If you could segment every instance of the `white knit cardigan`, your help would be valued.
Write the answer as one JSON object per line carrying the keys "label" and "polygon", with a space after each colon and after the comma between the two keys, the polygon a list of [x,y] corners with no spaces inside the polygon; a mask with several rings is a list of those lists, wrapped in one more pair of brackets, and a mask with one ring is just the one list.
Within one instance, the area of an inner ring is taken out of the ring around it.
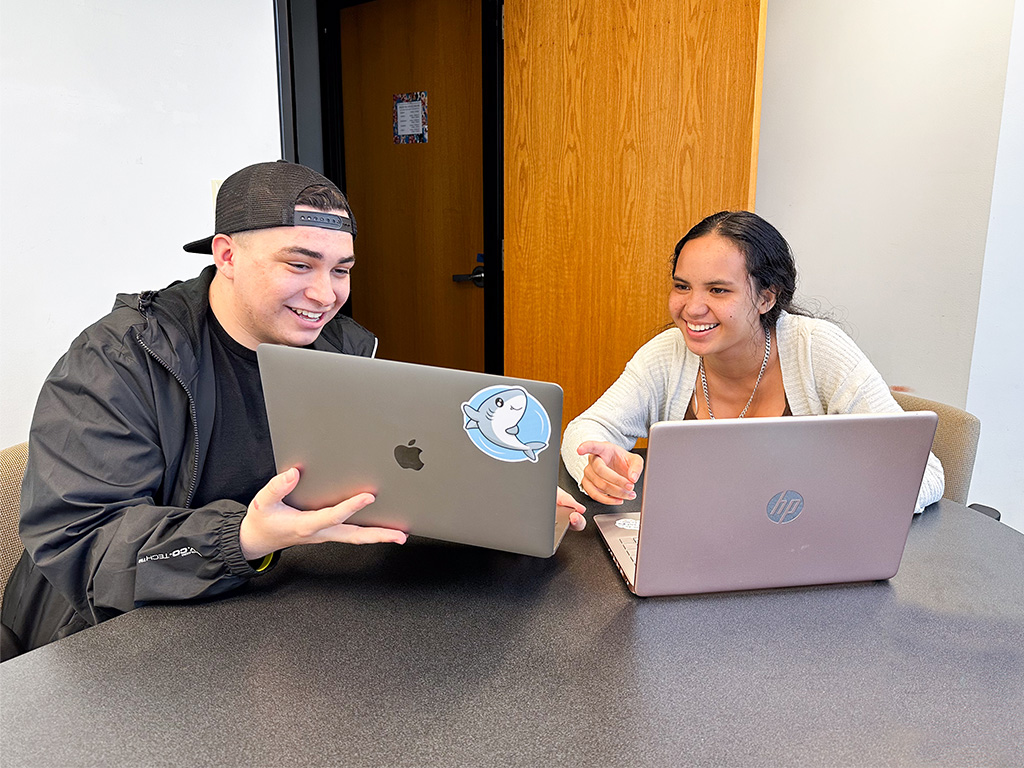
{"label": "white knit cardigan", "polygon": [[[589,408],[567,425],[562,441],[561,454],[567,468],[578,484],[588,459],[575,453],[578,446],[586,440],[608,441],[630,450],[639,438],[646,437],[650,426],[658,421],[683,419],[698,375],[699,357],[689,351],[679,328],[672,328],[661,333],[638,350],[614,384]],[[774,338],[778,350],[786,396],[793,416],[845,413],[885,413],[902,411],[879,373],[847,334],[831,322],[784,313],[777,320]],[[917,502],[916,513],[941,498],[944,490],[944,473],[938,458],[930,454]]]}

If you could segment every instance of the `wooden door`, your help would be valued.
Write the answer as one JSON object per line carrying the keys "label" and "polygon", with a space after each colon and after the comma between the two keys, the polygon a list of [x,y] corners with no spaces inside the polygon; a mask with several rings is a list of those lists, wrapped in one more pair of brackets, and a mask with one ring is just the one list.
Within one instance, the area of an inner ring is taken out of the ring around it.
{"label": "wooden door", "polygon": [[[453,282],[452,275],[471,273],[483,248],[481,62],[481,13],[478,0],[375,0],[341,10],[341,35],[346,187],[357,219],[356,264],[352,278],[352,317],[379,336],[379,357],[470,370],[484,370],[483,290],[470,282]],[[394,95],[426,91],[428,137],[426,143],[395,144]]]}
{"label": "wooden door", "polygon": [[613,382],[637,348],[666,326],[670,258],[676,241],[703,216],[724,209],[753,209],[765,4],[756,0],[653,0],[644,4],[623,0],[523,0],[505,6],[505,179],[505,373],[556,381],[565,389],[565,422],[584,410]]}

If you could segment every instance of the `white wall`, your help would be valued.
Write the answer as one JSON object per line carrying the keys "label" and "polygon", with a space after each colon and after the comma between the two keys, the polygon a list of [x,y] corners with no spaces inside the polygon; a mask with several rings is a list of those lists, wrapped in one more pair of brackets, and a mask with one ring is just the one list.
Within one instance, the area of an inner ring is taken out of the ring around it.
{"label": "white wall", "polygon": [[42,380],[79,331],[110,309],[116,292],[157,288],[197,273],[211,259],[183,253],[181,244],[213,232],[212,182],[250,163],[281,157],[273,0],[177,0],[173,2],[32,0],[2,0],[0,7],[0,446],[26,440],[32,410]]}
{"label": "white wall", "polygon": [[1017,0],[1010,47],[1009,62],[981,290],[980,304],[966,408],[982,419],[982,433],[971,491],[971,499],[1000,508],[1005,522],[1024,532],[1024,342],[1020,302],[1024,285],[1024,0]]}
{"label": "white wall", "polygon": [[[920,395],[964,407],[967,403],[989,226],[1015,0],[901,0],[898,4],[884,0],[769,0],[758,173],[757,210],[780,229],[793,245],[801,278],[800,294],[822,300],[822,309],[832,309],[891,385],[904,385]],[[995,434],[985,423],[1015,413],[1020,432],[1020,394],[996,385],[986,393],[993,416],[982,423],[986,438]],[[1016,484],[984,498],[972,487],[971,499],[1001,507],[1011,521],[1024,496],[1018,473]],[[986,295],[986,312],[1009,311],[1010,286],[1001,285]],[[1008,355],[1014,342],[1004,328],[995,350],[993,335],[981,345],[995,358]],[[1000,196],[1018,200],[1023,176],[1009,167]],[[1016,448],[997,440],[987,445],[988,455]],[[981,332],[992,333],[984,316]],[[1009,149],[1000,162],[1012,162]]]}

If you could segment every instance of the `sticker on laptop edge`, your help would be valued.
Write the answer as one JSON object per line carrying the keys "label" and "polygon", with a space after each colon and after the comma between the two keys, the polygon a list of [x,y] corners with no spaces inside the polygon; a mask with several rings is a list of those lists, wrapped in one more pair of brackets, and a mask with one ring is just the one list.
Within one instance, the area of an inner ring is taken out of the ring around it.
{"label": "sticker on laptop edge", "polygon": [[464,429],[472,442],[485,454],[495,459],[507,462],[536,461],[539,454],[548,447],[551,434],[551,422],[543,406],[523,388],[497,385],[482,389],[461,405],[464,418]]}

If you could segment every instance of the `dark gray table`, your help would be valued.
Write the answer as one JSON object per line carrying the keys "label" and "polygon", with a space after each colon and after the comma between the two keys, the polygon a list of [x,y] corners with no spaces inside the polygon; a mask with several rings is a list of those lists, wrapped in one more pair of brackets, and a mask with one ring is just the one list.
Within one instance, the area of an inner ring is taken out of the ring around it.
{"label": "dark gray table", "polygon": [[544,560],[416,539],[402,548],[325,545],[286,552],[276,570],[231,597],[200,604],[148,606],[2,665],[2,765],[351,765],[355,766],[620,765],[1024,765],[1024,536],[976,512],[943,500],[914,522],[900,573],[890,582],[687,597],[638,599],[629,594],[593,528],[569,536],[553,559]]}

